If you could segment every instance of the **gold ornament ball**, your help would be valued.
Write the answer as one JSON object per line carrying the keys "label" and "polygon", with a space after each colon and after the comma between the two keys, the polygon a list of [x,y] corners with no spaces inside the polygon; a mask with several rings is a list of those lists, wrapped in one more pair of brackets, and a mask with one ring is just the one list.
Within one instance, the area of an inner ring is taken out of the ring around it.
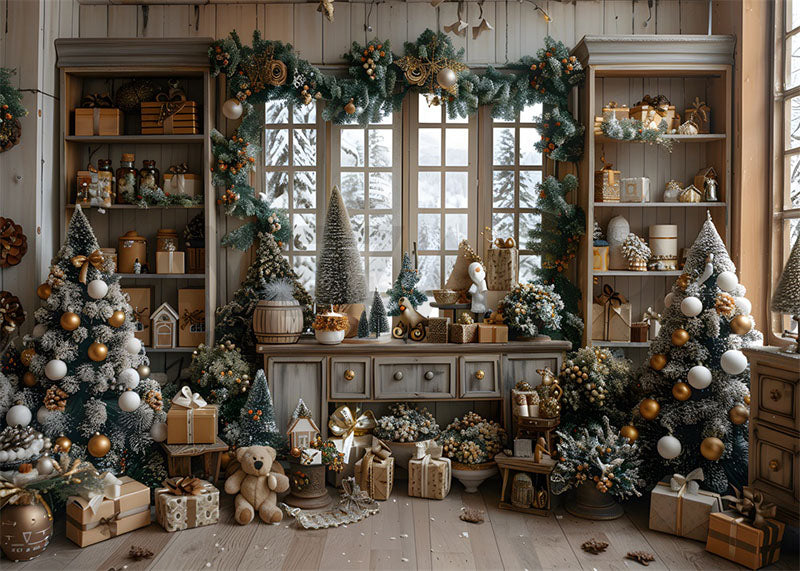
{"label": "gold ornament ball", "polygon": [[620,430],[620,435],[628,439],[632,443],[636,441],[639,436],[639,432],[634,426],[630,425],[625,425]]}
{"label": "gold ornament ball", "polygon": [[113,327],[117,328],[123,325],[125,321],[125,314],[122,310],[118,310],[113,312],[112,316],[108,318],[108,323]]}
{"label": "gold ornament ball", "polygon": [[649,363],[651,368],[657,371],[659,371],[665,367],[667,363],[667,359],[665,355],[661,354],[654,354],[651,358]]}
{"label": "gold ornament ball", "polygon": [[81,322],[79,315],[73,312],[66,312],[62,314],[60,320],[60,324],[63,329],[67,331],[73,331],[80,326]]}
{"label": "gold ornament ball", "polygon": [[732,332],[738,335],[743,335],[749,332],[752,327],[752,320],[749,316],[741,315],[737,315],[731,320],[729,324]]}
{"label": "gold ornament ball", "polygon": [[7,558],[13,561],[28,561],[43,553],[48,545],[53,532],[53,519],[49,509],[45,505],[43,500],[36,500],[30,504],[8,504],[3,507],[0,517],[3,533],[0,539],[0,547]]}
{"label": "gold ornament ball", "polygon": [[300,448],[298,447],[293,447],[292,449],[291,447],[290,454],[294,457],[300,457],[300,456],[302,452]]}
{"label": "gold ornament ball", "polygon": [[672,394],[675,399],[679,401],[684,401],[688,400],[691,396],[692,392],[690,386],[686,383],[682,382],[678,382],[673,386],[672,390]]}
{"label": "gold ornament ball", "polygon": [[639,407],[640,414],[647,420],[651,420],[655,419],[658,415],[660,411],[660,407],[659,403],[655,400],[651,398],[647,398],[642,400]]}
{"label": "gold ornament ball", "polygon": [[353,100],[350,100],[344,107],[344,109],[346,113],[351,115],[355,113],[356,111],[356,107],[353,102]]}
{"label": "gold ornament ball", "polygon": [[700,451],[704,458],[711,461],[716,461],[720,459],[725,449],[724,443],[718,438],[714,437],[707,437],[701,442]]}
{"label": "gold ornament ball", "polygon": [[52,292],[52,289],[50,285],[46,283],[42,283],[37,289],[36,292],[38,297],[43,300],[47,300],[50,296]]}
{"label": "gold ornament ball", "polygon": [[675,330],[672,334],[671,339],[672,344],[677,346],[681,346],[688,342],[689,338],[689,333],[684,329],[679,328]]}
{"label": "gold ornament ball", "polygon": [[23,374],[23,384],[27,387],[32,387],[36,385],[37,381],[35,376],[32,372],[28,371]]}
{"label": "gold ornament ball", "polygon": [[31,364],[32,359],[35,355],[35,348],[27,348],[20,353],[20,360],[23,365],[27,367]]}
{"label": "gold ornament ball", "polygon": [[104,457],[111,450],[111,443],[108,437],[97,432],[91,437],[88,443],[87,448],[90,454],[95,457]]}
{"label": "gold ornament ball", "polygon": [[146,379],[150,377],[151,371],[150,367],[148,365],[142,364],[137,368],[137,372],[138,372],[141,379]]}
{"label": "gold ornament ball", "polygon": [[750,395],[746,395],[743,399],[744,403],[749,406],[751,402],[751,398]]}
{"label": "gold ornament ball", "polygon": [[220,461],[220,467],[222,471],[226,470],[232,459],[232,458],[230,453],[226,451],[221,454]]}
{"label": "gold ornament ball", "polygon": [[65,453],[69,453],[72,445],[72,441],[67,437],[62,435],[55,439],[55,451]]}
{"label": "gold ornament ball", "polygon": [[749,410],[746,406],[742,405],[735,405],[729,412],[729,417],[732,423],[738,425],[744,424],[748,420],[749,416]]}
{"label": "gold ornament ball", "polygon": [[95,342],[90,345],[88,351],[88,355],[90,359],[96,362],[103,361],[107,357],[108,351],[108,347],[104,344],[99,342]]}

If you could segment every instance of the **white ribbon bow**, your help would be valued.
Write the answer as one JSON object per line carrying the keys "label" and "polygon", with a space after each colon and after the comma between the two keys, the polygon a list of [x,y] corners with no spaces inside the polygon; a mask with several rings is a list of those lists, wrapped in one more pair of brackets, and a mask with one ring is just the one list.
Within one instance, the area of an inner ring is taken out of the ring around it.
{"label": "white ribbon bow", "polygon": [[443,446],[436,444],[435,440],[426,440],[428,441],[416,442],[415,451],[414,459],[423,459],[427,456],[433,459],[437,459],[441,458],[443,450]]}
{"label": "white ribbon bow", "polygon": [[670,487],[672,491],[677,492],[679,496],[685,495],[683,493],[697,494],[700,486],[699,482],[704,480],[704,474],[702,468],[698,467],[692,471],[686,476],[679,474],[673,474],[670,480]]}
{"label": "white ribbon bow", "polygon": [[96,514],[100,506],[105,499],[117,499],[121,494],[121,489],[122,481],[109,472],[105,472],[100,476],[100,480],[103,487],[102,491],[96,491],[82,490],[78,494],[88,502],[88,508],[90,508],[93,514]]}
{"label": "white ribbon bow", "polygon": [[177,394],[173,397],[172,404],[189,409],[200,408],[206,407],[207,403],[198,393],[192,393],[190,388],[187,386],[183,386]]}

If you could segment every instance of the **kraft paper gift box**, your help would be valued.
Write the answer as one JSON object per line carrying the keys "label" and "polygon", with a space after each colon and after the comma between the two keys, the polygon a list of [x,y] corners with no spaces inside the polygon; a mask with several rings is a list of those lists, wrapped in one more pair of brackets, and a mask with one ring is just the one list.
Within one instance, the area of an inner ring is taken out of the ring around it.
{"label": "kraft paper gift box", "polygon": [[178,296],[179,327],[178,334],[178,346],[185,347],[195,347],[204,342],[206,337],[205,328],[205,289],[178,289]]}
{"label": "kraft paper gift box", "polygon": [[217,406],[208,404],[198,393],[192,393],[189,387],[185,386],[172,398],[172,405],[167,414],[167,444],[215,444],[217,435]]}
{"label": "kraft paper gift box", "polygon": [[699,483],[703,478],[703,470],[699,468],[689,473],[686,477],[676,474],[659,482],[651,492],[649,524],[650,529],[700,541],[707,541],[709,515],[722,510],[722,500],[718,494],[700,489]]}
{"label": "kraft paper gift box", "polygon": [[67,518],[66,534],[69,539],[81,547],[85,547],[149,525],[151,521],[150,516],[150,488],[126,475],[118,479],[119,483],[106,487],[106,491],[101,495],[94,495],[88,498],[77,496],[70,497],[66,507]]}
{"label": "kraft paper gift box", "polygon": [[450,341],[454,343],[459,343],[459,344],[475,342],[477,339],[478,324],[465,324],[455,323],[450,326]]}
{"label": "kraft paper gift box", "polygon": [[629,118],[630,111],[627,104],[617,104],[615,101],[611,101],[602,108],[602,117],[603,121],[607,122],[614,118],[620,120]]}
{"label": "kraft paper gift box", "polygon": [[424,341],[428,343],[447,343],[449,339],[450,319],[449,317],[430,317],[426,326],[426,336]]}
{"label": "kraft paper gift box", "polygon": [[738,512],[731,511],[710,514],[706,550],[717,555],[754,570],[778,561],[785,527],[784,523],[770,518],[764,518],[761,527],[756,527]]}
{"label": "kraft paper gift box", "polygon": [[492,247],[486,252],[485,261],[486,266],[487,286],[489,290],[509,290],[516,286],[519,280],[519,250],[516,248],[502,248]]}
{"label": "kraft paper gift box", "polygon": [[592,340],[619,341],[630,342],[631,306],[622,295],[614,291],[610,285],[606,284],[603,288],[603,294],[595,297],[592,307]]}
{"label": "kraft paper gift box", "polygon": [[202,178],[199,174],[185,173],[166,173],[163,175],[164,181],[164,192],[173,195],[177,194],[195,197],[202,194]]}
{"label": "kraft paper gift box", "polygon": [[394,473],[394,459],[391,455],[391,449],[382,441],[373,437],[371,447],[367,449],[363,457],[356,462],[354,469],[354,474],[361,489],[367,492],[373,500],[387,500],[392,492]]}
{"label": "kraft paper gift box", "polygon": [[409,459],[408,472],[408,496],[432,499],[444,499],[450,491],[452,472],[450,459],[442,456],[442,446],[437,444],[432,440],[422,442],[417,442],[413,459]]}
{"label": "kraft paper gift box", "polygon": [[650,201],[650,179],[646,177],[621,178],[620,199],[621,202],[631,202],[642,203]]}
{"label": "kraft paper gift box", "polygon": [[496,324],[484,324],[477,324],[478,328],[478,337],[477,341],[480,343],[503,343],[508,342],[508,326]]}
{"label": "kraft paper gift box", "polygon": [[185,253],[180,251],[173,251],[158,251],[155,253],[156,259],[156,274],[181,274],[185,273]]}
{"label": "kraft paper gift box", "polygon": [[150,318],[151,310],[152,287],[137,287],[133,288],[121,288],[122,292],[128,295],[129,303],[132,308],[133,318],[135,327],[134,332],[134,336],[141,341],[143,345],[147,347],[151,345],[151,322]]}
{"label": "kraft paper gift box", "polygon": [[117,136],[123,134],[123,114],[120,109],[112,108],[95,108],[76,108],[74,111],[74,134],[77,136]]}
{"label": "kraft paper gift box", "polygon": [[219,522],[219,490],[209,482],[198,478],[186,477],[175,477],[164,482],[164,487],[154,490],[156,519],[166,531],[171,532],[192,528],[215,524]]}

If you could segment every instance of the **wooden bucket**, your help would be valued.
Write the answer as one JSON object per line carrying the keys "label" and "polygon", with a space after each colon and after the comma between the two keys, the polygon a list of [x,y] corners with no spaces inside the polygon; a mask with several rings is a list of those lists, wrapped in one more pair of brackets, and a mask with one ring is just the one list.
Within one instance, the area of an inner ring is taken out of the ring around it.
{"label": "wooden bucket", "polygon": [[297,300],[287,301],[270,301],[260,300],[253,313],[253,329],[258,342],[273,344],[290,344],[298,341],[303,329],[303,311]]}

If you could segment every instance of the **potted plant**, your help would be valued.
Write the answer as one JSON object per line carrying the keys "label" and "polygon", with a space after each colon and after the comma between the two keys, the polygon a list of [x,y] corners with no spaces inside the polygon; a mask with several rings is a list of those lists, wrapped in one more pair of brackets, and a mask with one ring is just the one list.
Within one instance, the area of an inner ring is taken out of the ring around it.
{"label": "potted plant", "polygon": [[495,455],[503,449],[506,441],[506,434],[504,429],[496,422],[484,419],[475,412],[468,412],[461,420],[457,417],[446,427],[437,440],[443,447],[443,454],[451,459],[452,475],[464,485],[466,493],[475,493],[484,481],[498,472],[497,467],[493,459]]}
{"label": "potted plant", "polygon": [[561,324],[561,317],[560,313],[565,307],[559,294],[555,292],[553,285],[544,285],[532,283],[517,284],[506,296],[501,303],[504,321],[509,328],[510,333],[519,340],[549,340],[548,336],[541,334],[543,328],[558,329]]}
{"label": "potted plant", "polygon": [[431,413],[425,408],[406,403],[399,403],[388,406],[389,414],[383,416],[377,420],[377,425],[373,432],[374,436],[385,442],[392,451],[396,464],[407,470],[409,460],[413,457],[417,442],[433,439],[439,435],[440,431],[439,426]]}
{"label": "potted plant", "polygon": [[319,314],[316,317],[312,327],[315,331],[315,337],[319,343],[332,345],[341,343],[350,326],[348,318],[346,315],[330,312],[329,313]]}
{"label": "potted plant", "polygon": [[294,285],[288,278],[282,278],[268,283],[262,279],[259,294],[260,299],[253,312],[253,329],[257,340],[262,343],[287,344],[294,343],[298,341],[303,330],[303,311],[299,303],[294,297]]}
{"label": "potted plant", "polygon": [[635,271],[647,271],[647,263],[651,255],[651,251],[646,242],[634,234],[629,232],[621,247],[622,252],[628,263],[629,269]]}

